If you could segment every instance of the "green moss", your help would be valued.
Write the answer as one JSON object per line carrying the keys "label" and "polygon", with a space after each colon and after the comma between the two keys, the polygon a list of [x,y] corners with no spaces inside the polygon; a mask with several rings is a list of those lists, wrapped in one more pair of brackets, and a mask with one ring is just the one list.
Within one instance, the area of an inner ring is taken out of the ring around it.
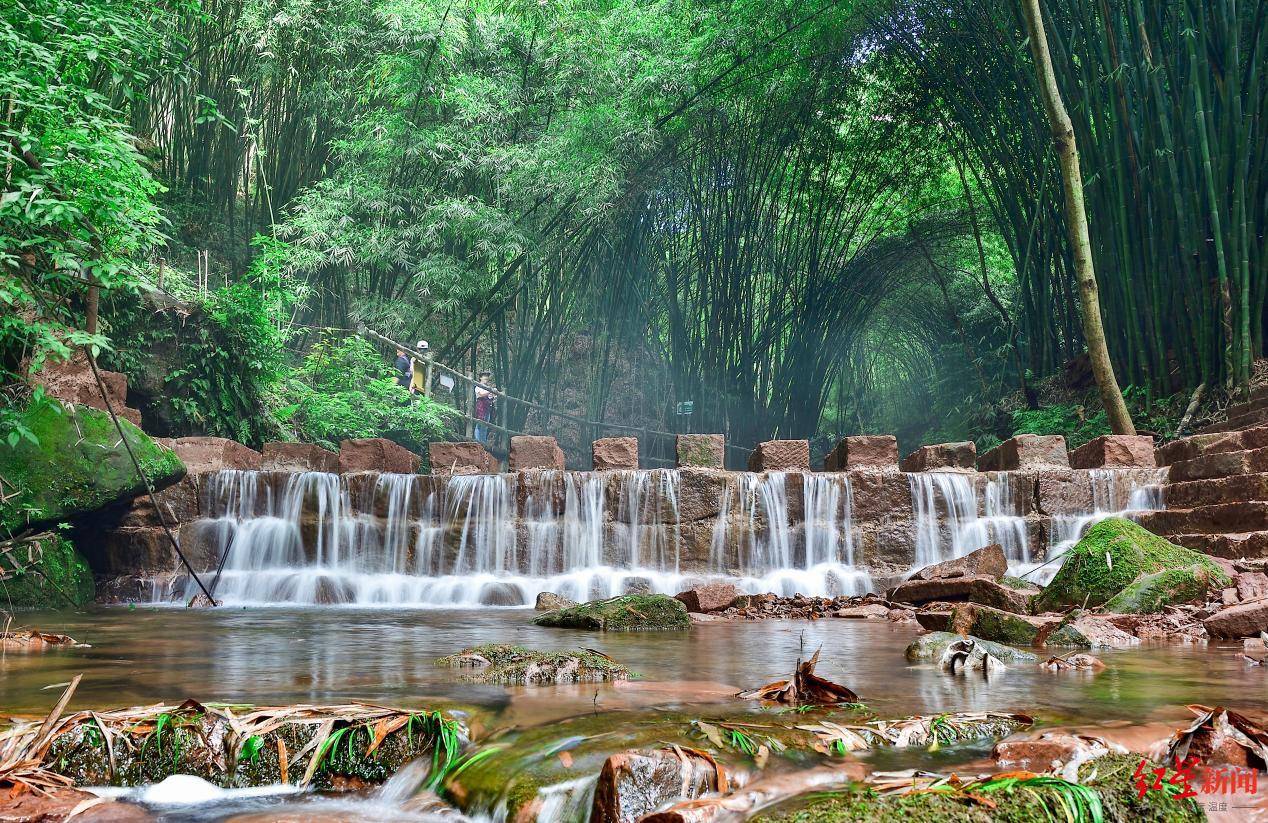
{"label": "green moss", "polygon": [[41,560],[32,567],[0,582],[0,604],[6,607],[22,608],[61,609],[82,606],[93,601],[95,590],[92,573],[87,563],[70,542],[61,536],[52,535],[40,543]]}
{"label": "green moss", "polygon": [[1039,633],[1039,627],[1017,615],[997,609],[978,606],[973,609],[972,635],[987,640],[1011,645],[1026,646],[1033,644]]}
{"label": "green moss", "polygon": [[[906,648],[906,656],[909,661],[936,661],[940,659],[950,644],[963,638],[958,634],[949,632],[931,632],[916,639]],[[1040,660],[1035,654],[974,636],[970,636],[982,649],[1005,663],[1036,663]]]}
{"label": "green moss", "polygon": [[[0,531],[12,534],[31,528],[46,527],[137,496],[145,489],[108,413],[87,407],[71,405],[65,407],[51,399],[33,403],[23,412],[22,424],[38,438],[38,444],[24,439],[15,446],[0,443],[0,473],[8,499],[0,509]],[[119,421],[136,458],[157,491],[181,480],[186,468],[172,451],[158,444],[130,422]]]}
{"label": "green moss", "polygon": [[1104,604],[1142,575],[1170,569],[1197,567],[1206,571],[1213,585],[1226,585],[1229,579],[1219,566],[1204,555],[1172,543],[1149,532],[1134,522],[1121,518],[1111,518],[1093,525],[1076,545],[1070,549],[1063,566],[1035,602],[1037,611],[1056,610],[1073,606],[1098,606]]}
{"label": "green moss", "polygon": [[[437,659],[437,665],[472,669],[471,680],[478,682],[528,685],[585,682],[600,682],[630,679],[631,673],[627,667],[599,653],[589,650],[566,652],[545,652],[507,644],[487,644],[464,649],[461,653]],[[480,659],[488,661],[486,666]]]}
{"label": "green moss", "polygon": [[633,594],[597,601],[592,601],[567,608],[544,613],[534,619],[533,623],[540,626],[612,631],[686,630],[692,625],[684,604],[670,596],[654,594],[650,595]]}
{"label": "green moss", "polygon": [[1130,584],[1107,602],[1105,606],[1108,611],[1122,613],[1151,614],[1161,612],[1166,606],[1185,603],[1202,598],[1211,586],[1210,573],[1202,567],[1192,567],[1169,569],[1142,576]]}
{"label": "green moss", "polygon": [[1035,584],[1022,578],[1007,575],[997,580],[1000,584],[1009,588],[1021,590],[1028,590],[1036,588]]}

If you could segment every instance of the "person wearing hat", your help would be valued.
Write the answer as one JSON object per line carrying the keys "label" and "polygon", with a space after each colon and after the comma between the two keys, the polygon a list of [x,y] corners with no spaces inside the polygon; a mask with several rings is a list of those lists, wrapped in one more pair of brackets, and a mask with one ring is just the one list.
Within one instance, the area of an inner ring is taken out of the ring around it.
{"label": "person wearing hat", "polygon": [[399,386],[409,389],[412,379],[412,365],[411,360],[403,349],[398,348],[396,352],[396,358],[394,362],[394,369],[396,373],[396,381]]}
{"label": "person wearing hat", "polygon": [[412,394],[425,394],[427,389],[426,382],[426,362],[424,358],[429,358],[429,346],[427,340],[419,340],[415,349],[423,357],[415,357],[412,362],[413,373],[409,388]]}

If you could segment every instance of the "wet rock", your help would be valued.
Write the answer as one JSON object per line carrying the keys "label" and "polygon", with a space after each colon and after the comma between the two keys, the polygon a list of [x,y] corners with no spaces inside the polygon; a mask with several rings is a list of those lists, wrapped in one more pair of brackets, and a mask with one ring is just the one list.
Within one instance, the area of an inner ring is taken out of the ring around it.
{"label": "wet rock", "polygon": [[748,463],[748,469],[755,472],[770,471],[808,471],[810,467],[809,444],[807,440],[773,440],[759,443],[750,456]]}
{"label": "wet rock", "polygon": [[1149,614],[1161,612],[1165,607],[1204,599],[1211,584],[1211,575],[1207,569],[1195,566],[1176,569],[1168,569],[1150,574],[1143,575],[1128,585],[1105,604],[1106,610],[1117,613]]}
{"label": "wet rock", "polygon": [[938,608],[941,604],[933,604],[914,613],[915,621],[924,629],[934,632],[947,632],[951,630],[952,607],[948,605],[944,608]]}
{"label": "wet rock", "polygon": [[1042,592],[1038,586],[1020,586],[1006,585],[987,578],[975,578],[971,583],[968,596],[970,602],[1021,615],[1031,614],[1033,600]]}
{"label": "wet rock", "polygon": [[142,806],[120,801],[104,800],[72,816],[73,812],[82,804],[92,801],[97,795],[71,788],[61,788],[45,794],[39,794],[29,791],[11,796],[7,794],[0,798],[0,821],[7,823],[59,823],[73,819],[79,823],[147,823],[158,819]]}
{"label": "wet rock", "polygon": [[981,471],[1001,471],[1036,468],[1048,466],[1052,467],[1069,468],[1069,463],[1064,436],[1057,435],[1045,435],[1019,434],[980,456],[977,467]]}
{"label": "wet rock", "polygon": [[261,469],[266,471],[338,473],[340,469],[340,460],[338,454],[314,444],[279,442],[268,442],[262,447]]}
{"label": "wet rock", "polygon": [[476,682],[524,685],[552,685],[556,684],[606,682],[629,679],[632,675],[628,668],[603,654],[590,650],[563,652],[549,652],[529,649],[520,646],[501,644],[488,644],[468,648],[457,654],[436,660],[438,666],[467,669],[473,673],[467,678]]}
{"label": "wet rock", "polygon": [[434,442],[427,444],[432,475],[469,474],[489,474],[498,473],[499,463],[480,443],[466,441],[462,442]]}
{"label": "wet rock", "polygon": [[[122,575],[138,573],[171,571],[177,567],[179,560],[164,530],[158,526],[110,529],[102,535],[100,543],[90,546],[89,558],[98,572],[104,575]],[[197,564],[194,557],[202,555],[197,538],[186,541],[184,535],[192,530],[197,531],[199,536],[214,534],[209,528],[193,529],[198,521],[182,525],[180,529],[182,547],[191,563]],[[215,550],[218,556],[218,543]]]}
{"label": "wet rock", "polygon": [[1069,462],[1072,468],[1087,469],[1109,467],[1132,467],[1151,468],[1156,465],[1153,437],[1146,435],[1105,435],[1093,439],[1069,453]]}
{"label": "wet rock", "polygon": [[409,450],[390,440],[383,438],[365,438],[363,439],[346,439],[340,442],[339,458],[340,472],[344,474],[366,471],[400,474],[414,474],[418,472],[421,464],[421,458]]}
{"label": "wet rock", "polygon": [[976,577],[926,580],[914,579],[905,581],[887,592],[886,596],[891,602],[918,605],[933,602],[954,602],[967,600],[969,594]]}
{"label": "wet rock", "polygon": [[594,823],[633,823],[673,802],[697,798],[709,792],[726,789],[725,778],[720,782],[716,762],[692,751],[678,748],[622,752],[609,757],[604,763],[596,786],[590,820]]}
{"label": "wet rock", "polygon": [[837,610],[834,616],[838,618],[857,619],[880,619],[889,618],[891,610],[885,605],[878,603],[873,603]]}
{"label": "wet rock", "polygon": [[[964,639],[962,635],[950,632],[932,632],[916,639],[907,648],[905,652],[908,661],[935,662],[941,659],[947,649],[952,643]],[[1036,654],[980,638],[972,637],[985,651],[1007,664],[1018,663],[1039,663],[1039,658]]]}
{"label": "wet rock", "polygon": [[597,471],[620,470],[637,470],[639,466],[639,440],[635,437],[612,437],[595,440],[592,444],[592,451],[593,469]]}
{"label": "wet rock", "polygon": [[355,593],[350,582],[342,578],[330,576],[322,576],[316,579],[312,596],[312,602],[321,605],[334,605],[352,602],[355,598]]}
{"label": "wet rock", "polygon": [[725,437],[720,434],[678,434],[676,438],[676,467],[692,467],[721,469],[725,467]]}
{"label": "wet rock", "polygon": [[724,581],[708,581],[673,596],[685,605],[688,612],[699,613],[709,613],[723,610],[730,606],[742,593],[735,585]]}
{"label": "wet rock", "polygon": [[1210,637],[1220,639],[1237,639],[1257,636],[1262,632],[1268,631],[1268,597],[1222,609],[1204,620],[1203,624]]}
{"label": "wet rock", "polygon": [[542,592],[537,595],[535,606],[535,610],[540,611],[549,611],[567,608],[577,605],[576,601],[570,599],[552,592]]}
{"label": "wet rock", "polygon": [[900,468],[903,472],[913,472],[958,470],[971,471],[975,468],[977,454],[975,444],[971,441],[958,442],[921,446],[901,461]]}
{"label": "wet rock", "polygon": [[1042,644],[1046,647],[1068,647],[1102,649],[1128,648],[1139,645],[1140,639],[1122,630],[1109,619],[1076,612],[1072,618],[1068,618],[1058,627],[1044,638]]}
{"label": "wet rock", "polygon": [[[678,520],[682,523],[692,523],[717,517],[721,511],[722,501],[727,484],[732,477],[726,472],[697,469],[683,469],[679,474],[678,505]],[[705,533],[704,550],[707,559],[708,543],[712,535],[712,523],[708,523]]]}
{"label": "wet rock", "polygon": [[843,438],[825,458],[824,467],[826,471],[846,471],[861,468],[895,469],[898,462],[898,450],[896,438],[892,435],[860,435]]}
{"label": "wet rock", "polygon": [[1069,550],[1063,565],[1035,603],[1036,610],[1059,610],[1066,607],[1098,606],[1104,604],[1142,575],[1170,569],[1198,567],[1209,573],[1211,583],[1218,587],[1226,586],[1231,580],[1220,567],[1203,555],[1172,543],[1147,531],[1137,524],[1122,518],[1110,518],[1092,526],[1078,543]]}
{"label": "wet rock", "polygon": [[498,606],[524,606],[524,593],[514,583],[492,581],[483,585],[478,596],[478,600],[481,605]]}
{"label": "wet rock", "polygon": [[930,580],[971,577],[988,577],[999,581],[1007,572],[1008,560],[1000,544],[991,544],[960,557],[927,566],[913,574],[913,579]]}
{"label": "wet rock", "polygon": [[561,471],[565,469],[564,453],[553,436],[517,435],[511,437],[508,464],[509,470],[513,472],[539,469]]}
{"label": "wet rock", "polygon": [[1002,741],[996,745],[991,756],[1002,767],[1038,772],[1058,771],[1070,763],[1082,763],[1111,753],[1126,754],[1128,750],[1120,745],[1097,737],[1059,732],[1047,732],[1031,739]]}
{"label": "wet rock", "polygon": [[[0,477],[4,477],[3,503],[0,507],[0,536],[40,530],[57,523],[79,519],[105,507],[126,503],[146,491],[110,417],[101,411],[83,406],[65,406],[54,400],[30,404],[18,413],[17,422],[35,434],[38,444],[22,437],[15,445],[0,441]],[[128,443],[154,488],[161,489],[178,482],[186,473],[179,457],[126,421],[120,421]]]}
{"label": "wet rock", "polygon": [[1235,579],[1235,590],[1239,601],[1250,601],[1268,597],[1268,576],[1261,572],[1244,572],[1237,575]]}
{"label": "wet rock", "polygon": [[539,626],[607,631],[636,631],[681,630],[689,628],[691,624],[685,605],[676,599],[663,595],[625,595],[604,600],[592,601],[567,608],[544,613],[532,621]]}
{"label": "wet rock", "polygon": [[1013,645],[1028,646],[1034,644],[1044,626],[1053,621],[1049,618],[1025,616],[973,603],[961,603],[953,607],[950,619],[951,630],[986,640]]}

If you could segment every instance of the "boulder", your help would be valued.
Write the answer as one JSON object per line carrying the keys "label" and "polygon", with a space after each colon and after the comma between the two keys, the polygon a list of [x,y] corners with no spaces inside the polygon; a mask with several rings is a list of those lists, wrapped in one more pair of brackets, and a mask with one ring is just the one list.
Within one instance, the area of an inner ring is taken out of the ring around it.
{"label": "boulder", "polygon": [[1211,575],[1204,567],[1195,566],[1183,568],[1167,569],[1139,577],[1106,602],[1105,608],[1112,613],[1151,614],[1162,612],[1166,606],[1187,603],[1204,598],[1211,584]]}
{"label": "boulder", "polygon": [[[104,412],[84,406],[64,406],[54,399],[33,403],[19,414],[18,422],[32,433],[37,442],[22,438],[12,445],[0,441],[0,537],[31,529],[37,531],[60,522],[72,521],[99,509],[123,503],[145,493],[145,487],[110,417]],[[184,478],[186,468],[176,454],[149,437],[131,423],[120,420],[126,439],[147,478],[156,490],[166,488]]]}
{"label": "boulder", "polygon": [[1235,577],[1235,588],[1238,601],[1250,601],[1268,597],[1268,576],[1263,572],[1242,572]]}
{"label": "boulder", "polygon": [[543,613],[531,621],[538,626],[583,629],[603,631],[635,631],[684,630],[690,628],[691,622],[685,605],[680,601],[665,595],[625,595],[604,600],[592,601],[567,608]]}
{"label": "boulder", "polygon": [[898,449],[896,437],[892,435],[857,435],[843,438],[825,458],[824,467],[826,471],[847,471],[859,468],[877,468],[888,469],[897,467],[898,459]]}
{"label": "boulder", "polygon": [[497,473],[499,466],[498,462],[480,443],[466,441],[464,442],[433,442],[428,445],[430,467],[432,475],[469,474],[488,474]]}
{"label": "boulder", "polygon": [[754,472],[771,471],[808,471],[810,467],[809,444],[808,440],[775,440],[759,443],[750,456],[747,469]]}
{"label": "boulder", "polygon": [[886,598],[892,602],[919,605],[936,601],[953,602],[967,600],[973,583],[978,578],[960,577],[929,580],[912,579],[905,581],[888,591]]}
{"label": "boulder", "polygon": [[226,438],[197,436],[162,440],[158,441],[170,447],[185,465],[190,475],[196,475],[228,469],[235,470],[260,470],[262,463],[262,455],[257,451],[235,441]]}
{"label": "boulder", "polygon": [[998,544],[991,544],[960,557],[923,567],[913,575],[913,579],[930,580],[970,577],[988,577],[997,581],[1005,575],[1009,564],[1002,547]]}
{"label": "boulder", "polygon": [[673,597],[685,605],[688,612],[695,613],[706,613],[720,611],[728,607],[742,594],[741,590],[731,583],[723,581],[708,581],[679,593]]}
{"label": "boulder", "polygon": [[1033,601],[1041,592],[1040,587],[1027,585],[1018,586],[992,580],[988,578],[975,578],[972,583],[967,598],[970,602],[1017,614],[1031,614]]}
{"label": "boulder", "polygon": [[314,444],[282,442],[268,442],[263,445],[260,467],[264,471],[340,473],[340,458],[338,454]]}
{"label": "boulder", "polygon": [[597,471],[614,470],[637,470],[639,466],[639,440],[634,437],[609,437],[593,441],[592,448],[593,469]]}
{"label": "boulder", "polygon": [[550,436],[518,435],[511,437],[508,464],[509,470],[513,472],[539,469],[561,471],[565,469],[564,455],[555,438]]}
{"label": "boulder", "polygon": [[692,750],[677,747],[652,750],[639,750],[623,752],[609,756],[601,768],[589,820],[593,823],[633,823],[673,802],[698,798],[719,788],[719,767],[713,758]]}
{"label": "boulder", "polygon": [[676,438],[676,467],[697,467],[721,469],[725,467],[725,437],[720,434],[678,434]]}
{"label": "boulder", "polygon": [[[915,662],[937,662],[942,658],[946,650],[952,643],[964,639],[961,634],[950,632],[932,632],[915,639],[905,650],[907,660]],[[976,637],[970,637],[985,651],[1005,663],[1039,663],[1039,657],[1033,653]]]}
{"label": "boulder", "polygon": [[983,471],[1001,471],[1047,467],[1069,468],[1069,461],[1064,437],[1059,435],[1018,434],[983,454],[978,460],[978,470]]}
{"label": "boulder", "polygon": [[1053,621],[1049,618],[1025,616],[973,603],[962,603],[954,606],[950,619],[951,631],[999,643],[1021,646],[1034,645],[1045,625]]}
{"label": "boulder", "polygon": [[1231,579],[1218,565],[1203,555],[1172,543],[1123,518],[1109,518],[1093,525],[1067,554],[1063,565],[1035,602],[1036,611],[1057,611],[1067,607],[1101,606],[1141,576],[1169,569],[1199,568],[1206,571],[1211,585],[1219,589],[1230,584]]}
{"label": "boulder", "polygon": [[339,471],[343,474],[367,471],[398,474],[417,474],[421,465],[421,458],[416,454],[390,440],[383,438],[366,438],[362,439],[346,439],[340,442],[339,461]]}
{"label": "boulder", "polygon": [[95,594],[93,575],[88,564],[70,541],[59,535],[50,534],[28,544],[16,546],[10,554],[0,557],[0,575],[6,575],[0,582],[0,594],[5,608],[32,608],[56,610],[80,607],[92,602]]}
{"label": "boulder", "polygon": [[905,472],[944,471],[974,471],[976,464],[976,445],[969,441],[920,446],[900,462],[900,469]]}
{"label": "boulder", "polygon": [[577,605],[576,601],[570,599],[552,592],[540,592],[537,596],[534,608],[538,611],[551,611],[568,608]]}
{"label": "boulder", "polygon": [[1060,732],[1046,732],[1034,738],[1002,741],[995,746],[991,756],[1000,766],[1040,773],[1056,770],[1076,760],[1080,763],[1111,753],[1125,754],[1127,750],[1122,746],[1099,738]]}
{"label": "boulder", "polygon": [[55,398],[66,404],[78,404],[103,411],[107,410],[107,400],[117,415],[138,427],[142,425],[140,412],[127,406],[128,392],[128,377],[124,374],[97,368],[106,393],[104,399],[85,352],[81,349],[76,351],[70,359],[62,362],[49,362],[34,377],[35,382],[43,386],[48,397]]}
{"label": "boulder", "polygon": [[1140,639],[1122,630],[1108,617],[1095,616],[1080,612],[1075,612],[1043,639],[1042,645],[1046,647],[1067,647],[1101,649],[1120,649],[1139,645]]}
{"label": "boulder", "polygon": [[1211,638],[1224,639],[1237,639],[1257,636],[1262,632],[1268,632],[1268,598],[1263,598],[1222,609],[1204,620],[1203,624]]}
{"label": "boulder", "polygon": [[1107,435],[1098,437],[1071,451],[1068,456],[1070,467],[1078,469],[1087,469],[1111,467],[1133,467],[1152,468],[1156,465],[1153,437],[1146,435]]}

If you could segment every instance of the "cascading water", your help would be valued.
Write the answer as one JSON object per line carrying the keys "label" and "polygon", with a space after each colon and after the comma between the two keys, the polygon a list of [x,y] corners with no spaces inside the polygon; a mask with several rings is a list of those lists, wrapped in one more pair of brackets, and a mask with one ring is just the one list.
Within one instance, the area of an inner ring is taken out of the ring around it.
{"label": "cascading water", "polygon": [[1013,493],[1011,476],[1006,471],[990,474],[985,485],[982,511],[979,515],[979,502],[973,475],[953,472],[909,473],[916,533],[915,568],[961,556],[992,543],[999,543],[1010,561],[1028,564],[1030,555],[1027,526]]}

